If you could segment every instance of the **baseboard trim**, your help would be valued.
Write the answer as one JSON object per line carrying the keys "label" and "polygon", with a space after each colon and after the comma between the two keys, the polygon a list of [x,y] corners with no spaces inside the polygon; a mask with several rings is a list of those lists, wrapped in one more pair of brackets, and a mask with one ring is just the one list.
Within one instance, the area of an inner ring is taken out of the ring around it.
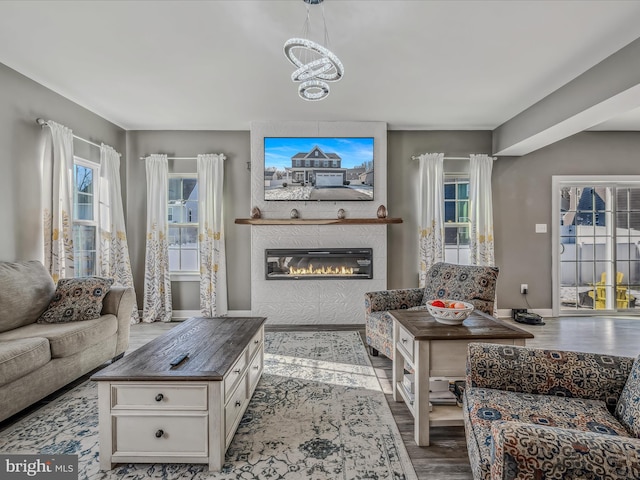
{"label": "baseboard trim", "polygon": [[[183,321],[192,317],[202,316],[200,310],[172,310],[172,321]],[[229,310],[226,316],[231,317],[247,317],[252,316],[250,310]]]}

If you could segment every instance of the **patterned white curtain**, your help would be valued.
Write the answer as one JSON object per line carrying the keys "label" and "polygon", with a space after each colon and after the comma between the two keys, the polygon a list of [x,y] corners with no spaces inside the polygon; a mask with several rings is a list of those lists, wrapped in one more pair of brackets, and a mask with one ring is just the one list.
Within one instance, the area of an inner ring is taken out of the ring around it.
{"label": "patterned white curtain", "polygon": [[45,150],[43,161],[44,175],[43,209],[44,249],[44,264],[48,269],[55,283],[61,278],[74,278],[73,219],[73,134],[71,129],[51,121],[47,121],[51,134],[51,143]]}
{"label": "patterned white curtain", "polygon": [[200,306],[202,315],[206,317],[222,316],[227,314],[227,287],[225,245],[225,241],[223,225],[223,185],[225,156],[221,154],[197,155],[198,185],[199,242],[200,264]]}
{"label": "patterned white curtain", "polygon": [[[121,192],[120,175],[120,154],[108,145],[101,144],[100,151],[100,160],[99,229],[100,247],[98,251],[97,274],[104,277],[113,278],[116,284],[128,287],[134,287],[127,242]],[[131,316],[131,323],[138,323],[140,318],[135,304]]]}
{"label": "patterned white curtain", "polygon": [[419,156],[419,229],[419,286],[423,288],[426,284],[426,273],[432,265],[444,260],[444,211],[444,171],[443,167],[444,153],[428,153]]}
{"label": "patterned white curtain", "polygon": [[469,204],[471,228],[470,235],[470,261],[471,265],[495,266],[493,228],[492,195],[491,179],[493,163],[493,158],[485,154],[470,155],[470,173]]}
{"label": "patterned white curtain", "polygon": [[168,195],[168,162],[167,155],[155,154],[146,158],[147,200],[147,227],[145,267],[143,313],[143,322],[149,322],[162,321],[167,322],[171,320],[172,313],[171,286],[169,268],[168,245],[168,221],[167,217]]}

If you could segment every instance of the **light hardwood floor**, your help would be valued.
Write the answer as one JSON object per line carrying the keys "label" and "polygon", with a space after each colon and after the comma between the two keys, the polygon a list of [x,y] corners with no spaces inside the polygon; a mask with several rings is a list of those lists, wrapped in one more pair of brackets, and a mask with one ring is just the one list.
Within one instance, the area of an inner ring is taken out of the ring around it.
{"label": "light hardwood floor", "polygon": [[[427,447],[417,447],[413,439],[413,418],[404,403],[393,402],[391,386],[392,364],[390,360],[382,355],[370,358],[419,479],[424,480],[472,480],[463,427],[444,427],[431,429],[431,445]],[[514,324],[531,332],[536,337],[527,341],[528,346],[546,348],[610,354],[636,357],[640,352],[640,317],[564,317],[545,319],[546,326],[533,326]],[[176,323],[133,324],[131,331],[129,353],[177,325]],[[364,327],[350,325],[280,326],[267,324],[266,331],[321,330],[354,330],[359,332],[364,340]],[[18,420],[88,377],[86,376],[73,384],[33,406],[20,414],[0,423],[0,432]]]}

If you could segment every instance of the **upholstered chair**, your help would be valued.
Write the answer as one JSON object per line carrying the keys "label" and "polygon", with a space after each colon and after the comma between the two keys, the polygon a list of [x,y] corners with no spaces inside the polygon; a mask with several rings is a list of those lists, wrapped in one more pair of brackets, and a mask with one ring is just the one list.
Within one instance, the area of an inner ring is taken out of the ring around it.
{"label": "upholstered chair", "polygon": [[459,265],[440,262],[433,265],[427,274],[427,283],[425,288],[412,288],[369,292],[365,293],[366,340],[372,355],[377,355],[379,351],[389,358],[393,360],[393,321],[388,312],[392,310],[403,309],[426,309],[426,302],[438,298],[445,299],[460,300],[472,303],[476,309],[489,314],[493,315],[496,283],[499,271],[498,267]]}

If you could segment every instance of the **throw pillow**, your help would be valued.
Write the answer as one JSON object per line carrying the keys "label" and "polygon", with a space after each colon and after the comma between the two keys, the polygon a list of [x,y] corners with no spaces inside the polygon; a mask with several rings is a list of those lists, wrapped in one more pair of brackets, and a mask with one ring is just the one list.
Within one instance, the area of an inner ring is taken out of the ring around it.
{"label": "throw pillow", "polygon": [[636,438],[640,438],[640,355],[634,362],[630,373],[617,404],[615,413],[618,419]]}
{"label": "throw pillow", "polygon": [[113,279],[94,277],[82,277],[84,278],[60,279],[57,284],[55,294],[48,307],[36,322],[40,323],[65,323],[100,318],[103,300],[113,282]]}

